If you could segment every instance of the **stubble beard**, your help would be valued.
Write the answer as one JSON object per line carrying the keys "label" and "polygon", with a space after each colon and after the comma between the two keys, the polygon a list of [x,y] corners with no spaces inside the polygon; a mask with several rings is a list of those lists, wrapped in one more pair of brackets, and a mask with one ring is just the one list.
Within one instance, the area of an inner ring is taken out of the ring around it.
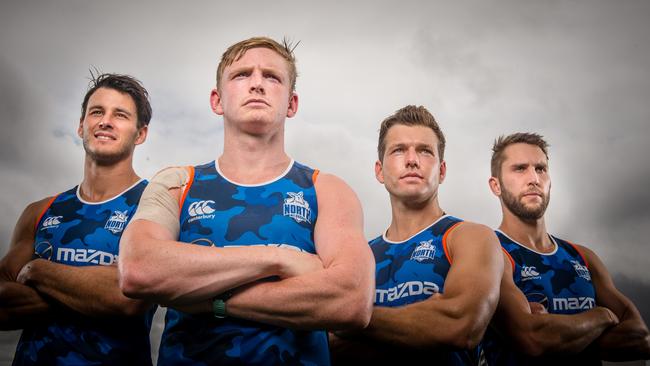
{"label": "stubble beard", "polygon": [[110,166],[129,158],[133,152],[133,148],[137,135],[134,135],[132,139],[120,147],[118,151],[107,153],[95,150],[91,148],[88,137],[83,139],[83,146],[87,156],[99,165],[102,166]]}

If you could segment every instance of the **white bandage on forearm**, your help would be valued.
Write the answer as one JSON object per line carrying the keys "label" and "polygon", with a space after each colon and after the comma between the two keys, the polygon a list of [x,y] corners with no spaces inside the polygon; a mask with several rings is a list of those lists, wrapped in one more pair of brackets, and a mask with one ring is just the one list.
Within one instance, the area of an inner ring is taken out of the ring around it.
{"label": "white bandage on forearm", "polygon": [[180,191],[179,197],[182,197],[182,193],[189,179],[188,169],[183,167],[171,167],[161,171],[153,177],[142,194],[137,210],[132,220],[143,219],[157,223],[168,229],[174,238],[178,238],[180,231],[179,216],[180,212],[179,203],[169,191],[176,189]]}

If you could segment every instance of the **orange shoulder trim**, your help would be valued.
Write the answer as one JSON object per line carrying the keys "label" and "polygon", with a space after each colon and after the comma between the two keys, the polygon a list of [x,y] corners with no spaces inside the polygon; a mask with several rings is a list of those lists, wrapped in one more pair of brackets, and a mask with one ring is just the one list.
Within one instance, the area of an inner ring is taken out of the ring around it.
{"label": "orange shoulder trim", "polygon": [[312,176],[312,181],[315,185],[315,183],[320,172],[318,169],[315,169]]}
{"label": "orange shoulder trim", "polygon": [[513,274],[515,269],[515,264],[514,260],[506,249],[501,246],[501,249],[505,254],[511,263],[513,271]]}
{"label": "orange shoulder trim", "polygon": [[46,212],[50,207],[53,202],[58,196],[60,194],[58,194],[54,196],[47,202],[47,204],[42,211],[38,216],[36,221],[34,225],[35,225],[35,231],[38,227],[38,225],[41,220],[45,214]]}
{"label": "orange shoulder trim", "polygon": [[589,264],[585,257],[583,253],[576,244],[573,243],[565,240],[568,243],[575,249],[583,260],[588,270],[589,268]]}
{"label": "orange shoulder trim", "polygon": [[189,179],[187,183],[184,188],[181,198],[179,202],[179,216],[190,188],[192,185],[194,180],[195,170],[193,166],[188,166]]}
{"label": "orange shoulder trim", "polygon": [[450,254],[449,253],[447,241],[448,235],[461,224],[464,222],[462,221],[458,222],[450,227],[445,233],[443,236],[442,240],[443,248],[445,255],[447,258],[450,264],[452,264],[452,259]]}

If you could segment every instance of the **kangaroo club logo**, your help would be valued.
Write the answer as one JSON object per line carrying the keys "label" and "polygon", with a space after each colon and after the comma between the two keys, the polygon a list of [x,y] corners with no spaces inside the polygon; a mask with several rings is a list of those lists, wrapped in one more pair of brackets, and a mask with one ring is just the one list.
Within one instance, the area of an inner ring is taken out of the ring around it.
{"label": "kangaroo club logo", "polygon": [[127,211],[117,211],[116,209],[107,221],[104,228],[110,231],[115,234],[122,232],[128,219]]}
{"label": "kangaroo club logo", "polygon": [[435,259],[436,248],[432,243],[433,239],[426,241],[421,241],[415,249],[412,254],[410,259],[420,262],[424,261],[428,259]]}
{"label": "kangaroo club logo", "polygon": [[587,267],[580,264],[578,261],[572,260],[571,262],[578,276],[588,281],[591,281],[591,278],[590,273]]}
{"label": "kangaroo club logo", "polygon": [[211,200],[204,200],[200,201],[197,201],[190,204],[188,208],[188,214],[191,218],[187,222],[192,222],[196,220],[205,219],[212,219],[216,216],[214,215],[215,209],[211,205],[215,204],[215,201]]}
{"label": "kangaroo club logo", "polygon": [[297,193],[293,192],[287,192],[288,198],[284,199],[283,210],[283,215],[288,216],[292,218],[299,223],[304,222],[311,223],[311,212],[310,207],[308,202],[304,200],[304,195],[302,191]]}

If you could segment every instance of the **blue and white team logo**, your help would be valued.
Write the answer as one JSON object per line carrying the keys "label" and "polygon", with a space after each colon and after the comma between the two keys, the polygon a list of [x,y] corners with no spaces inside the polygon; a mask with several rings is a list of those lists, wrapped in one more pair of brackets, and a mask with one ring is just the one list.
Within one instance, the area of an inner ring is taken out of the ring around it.
{"label": "blue and white team logo", "polygon": [[58,227],[60,223],[61,224],[60,220],[63,216],[48,216],[43,222],[41,230],[44,230]]}
{"label": "blue and white team logo", "polygon": [[288,198],[284,199],[283,210],[283,215],[288,216],[292,218],[299,223],[304,222],[311,223],[311,212],[310,207],[308,202],[304,200],[304,196],[302,191],[297,193],[291,192],[287,192]]}
{"label": "blue and white team logo", "polygon": [[587,267],[582,265],[577,261],[572,260],[571,262],[578,276],[588,281],[591,281],[591,278],[590,273]]}
{"label": "blue and white team logo", "polygon": [[116,234],[123,231],[124,228],[128,219],[127,211],[114,211],[113,213],[107,221],[104,228],[110,231],[114,234]]}
{"label": "blue and white team logo", "polygon": [[536,279],[540,279],[541,277],[535,266],[529,266],[523,265],[520,273],[521,275],[522,281],[524,281]]}
{"label": "blue and white team logo", "polygon": [[410,258],[411,260],[415,260],[419,262],[425,261],[425,260],[429,259],[433,260],[435,258],[436,248],[432,243],[433,239],[426,241],[421,241],[418,246],[414,250]]}
{"label": "blue and white team logo", "polygon": [[192,222],[196,220],[203,219],[212,219],[216,216],[213,214],[215,210],[211,205],[215,204],[215,201],[211,200],[205,200],[193,202],[189,205],[188,210],[188,214],[191,218],[187,222]]}

